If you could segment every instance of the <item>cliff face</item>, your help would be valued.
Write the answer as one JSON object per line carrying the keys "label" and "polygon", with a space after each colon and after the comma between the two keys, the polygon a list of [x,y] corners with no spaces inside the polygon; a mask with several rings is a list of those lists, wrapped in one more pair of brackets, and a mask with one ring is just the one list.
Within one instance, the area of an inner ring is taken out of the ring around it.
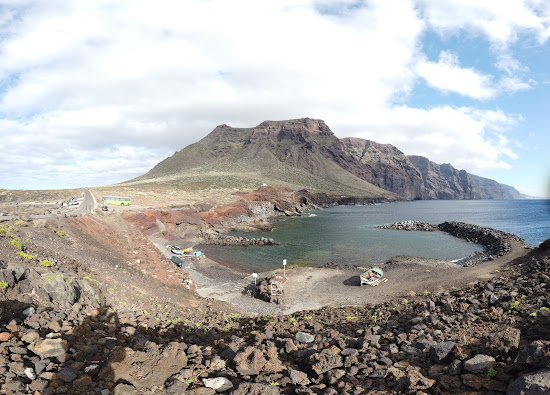
{"label": "cliff face", "polygon": [[421,197],[423,182],[422,174],[420,172],[403,153],[393,146],[388,144],[380,144],[372,141],[355,138],[343,138],[341,142],[347,154],[347,160],[341,165],[353,174],[378,186],[398,194],[406,199],[416,199]]}
{"label": "cliff face", "polygon": [[439,165],[422,156],[409,156],[410,160],[421,173],[423,178],[423,189],[421,195],[421,199],[515,199],[522,198],[522,195],[512,187],[500,184],[493,180],[470,174],[463,170],[458,170],[449,164],[445,164]]}
{"label": "cliff face", "polygon": [[187,147],[161,162],[147,173],[133,181],[171,180],[183,185],[198,185],[208,188],[248,188],[266,183],[273,185],[281,185],[296,189],[304,188],[312,191],[337,195],[367,196],[372,198],[437,199],[497,199],[516,198],[521,196],[515,189],[500,184],[495,181],[472,175],[463,170],[458,170],[449,164],[438,165],[421,156],[407,156],[394,146],[356,138],[338,139],[324,121],[306,118],[286,121],[266,121],[253,128],[235,128],[225,125],[218,126],[207,136],[198,142]]}

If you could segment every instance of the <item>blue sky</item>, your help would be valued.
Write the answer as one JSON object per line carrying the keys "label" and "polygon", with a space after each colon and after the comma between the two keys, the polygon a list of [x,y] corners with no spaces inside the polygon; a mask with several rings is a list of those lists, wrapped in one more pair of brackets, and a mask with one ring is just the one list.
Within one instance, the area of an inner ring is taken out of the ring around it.
{"label": "blue sky", "polygon": [[103,185],[123,181],[144,173],[160,161],[208,134],[216,126],[224,123],[236,127],[252,127],[264,121],[309,117],[323,119],[338,137],[359,137],[397,146],[404,154],[415,154],[511,185],[529,195],[550,197],[550,142],[547,131],[550,107],[550,2],[539,0],[415,0],[341,1],[315,0],[156,1],[129,0],[84,2],[73,0],[0,0],[0,170],[0,188],[40,189]]}

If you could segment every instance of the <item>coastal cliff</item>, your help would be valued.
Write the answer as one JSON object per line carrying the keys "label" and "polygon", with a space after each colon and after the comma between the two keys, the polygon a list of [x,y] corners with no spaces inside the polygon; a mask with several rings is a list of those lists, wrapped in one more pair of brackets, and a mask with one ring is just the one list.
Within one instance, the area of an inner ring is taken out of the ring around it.
{"label": "coastal cliff", "polygon": [[323,120],[304,118],[285,121],[266,121],[253,128],[234,128],[227,125],[220,125],[200,141],[185,148],[161,162],[145,174],[129,182],[146,183],[175,183],[186,188],[213,189],[254,189],[263,184],[286,186],[294,190],[306,189],[315,193],[324,193],[335,196],[360,196],[369,198],[402,199],[515,199],[523,196],[512,187],[456,169],[450,164],[439,165],[422,156],[407,156],[394,146],[357,138],[337,138]]}

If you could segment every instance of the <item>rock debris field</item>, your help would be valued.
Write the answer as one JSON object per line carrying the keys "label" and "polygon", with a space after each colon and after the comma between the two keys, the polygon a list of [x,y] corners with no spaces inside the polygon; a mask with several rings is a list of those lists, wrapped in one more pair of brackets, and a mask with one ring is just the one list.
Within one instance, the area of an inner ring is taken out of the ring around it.
{"label": "rock debris field", "polygon": [[[198,298],[189,302],[189,313],[175,319],[167,310],[165,319],[152,292],[150,311],[117,308],[114,297],[105,284],[85,275],[84,269],[59,257],[54,270],[43,264],[37,270],[22,256],[11,258],[17,249],[13,229],[0,237],[0,297],[0,393],[5,394],[311,394],[467,394],[550,394],[550,240],[512,262],[489,280],[473,282],[461,289],[450,289],[437,293],[412,294],[386,303],[300,311],[289,315],[247,316],[220,304]],[[46,252],[21,239],[26,254]],[[64,239],[58,243],[69,251],[75,246]],[[45,278],[44,269],[52,270]]]}

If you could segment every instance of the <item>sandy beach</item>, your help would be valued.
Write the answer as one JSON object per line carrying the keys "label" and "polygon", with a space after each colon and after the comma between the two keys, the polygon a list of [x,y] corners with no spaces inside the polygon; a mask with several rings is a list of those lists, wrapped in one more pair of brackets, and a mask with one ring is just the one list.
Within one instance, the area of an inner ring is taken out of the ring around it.
{"label": "sandy beach", "polygon": [[[516,258],[524,255],[529,251],[515,242],[511,252],[503,257],[471,267],[462,267],[450,262],[425,258],[399,257],[392,259],[393,263],[384,265],[384,281],[375,287],[367,286],[360,286],[359,276],[366,268],[342,268],[286,267],[285,295],[281,304],[269,303],[251,296],[247,290],[254,288],[254,277],[249,273],[243,273],[219,263],[203,255],[200,259],[192,259],[180,269],[188,272],[197,285],[197,293],[203,297],[216,299],[229,302],[244,315],[259,315],[290,314],[297,311],[322,308],[328,306],[334,307],[352,305],[374,304],[395,301],[411,300],[418,296],[440,293],[465,286],[476,281],[491,278],[500,271],[508,269]],[[268,276],[274,272],[258,273],[258,280]],[[162,248],[167,257],[172,256],[166,248]]]}

